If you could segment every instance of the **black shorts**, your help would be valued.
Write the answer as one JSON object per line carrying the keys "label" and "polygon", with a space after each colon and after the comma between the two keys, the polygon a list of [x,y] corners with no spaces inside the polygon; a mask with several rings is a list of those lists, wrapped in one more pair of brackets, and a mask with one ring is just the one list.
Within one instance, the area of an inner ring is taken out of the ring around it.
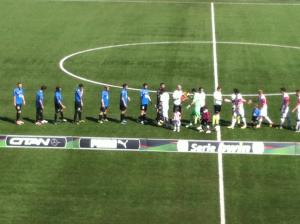
{"label": "black shorts", "polygon": [[216,114],[221,112],[222,106],[220,105],[214,105],[214,113]]}
{"label": "black shorts", "polygon": [[62,111],[63,109],[61,105],[62,104],[55,104],[55,112],[58,113]]}
{"label": "black shorts", "polygon": [[140,106],[140,110],[145,111],[146,113],[148,105],[146,104],[144,104]]}
{"label": "black shorts", "polygon": [[105,112],[107,111],[109,107],[107,106],[108,107],[104,106],[105,107],[101,106],[100,108],[100,112],[104,113]]}
{"label": "black shorts", "polygon": [[125,106],[122,102],[120,105],[120,110],[122,111],[126,111],[127,110],[127,106]]}
{"label": "black shorts", "polygon": [[22,104],[17,104],[15,108],[17,112],[21,112],[22,108]]}
{"label": "black shorts", "polygon": [[75,111],[82,111],[82,107],[83,108],[81,104],[81,102],[75,102]]}
{"label": "black shorts", "polygon": [[174,114],[176,112],[180,112],[180,114],[182,110],[181,105],[175,105],[174,104],[173,109]]}

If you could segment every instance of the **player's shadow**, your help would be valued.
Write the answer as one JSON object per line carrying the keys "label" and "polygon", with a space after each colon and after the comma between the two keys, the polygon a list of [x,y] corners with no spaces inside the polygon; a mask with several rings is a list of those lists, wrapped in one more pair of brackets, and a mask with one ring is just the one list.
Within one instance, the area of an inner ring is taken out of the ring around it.
{"label": "player's shadow", "polygon": [[[86,120],[93,122],[98,123],[99,119],[98,121],[98,118],[94,117],[86,117]],[[113,118],[109,117],[107,118],[109,122],[118,123],[120,123],[120,120]]]}
{"label": "player's shadow", "polygon": [[6,122],[10,123],[15,124],[15,120],[12,119],[7,117],[0,117],[0,120]]}
{"label": "player's shadow", "polygon": [[26,117],[22,118],[25,119],[23,120],[31,123],[35,123],[36,121],[33,119]]}

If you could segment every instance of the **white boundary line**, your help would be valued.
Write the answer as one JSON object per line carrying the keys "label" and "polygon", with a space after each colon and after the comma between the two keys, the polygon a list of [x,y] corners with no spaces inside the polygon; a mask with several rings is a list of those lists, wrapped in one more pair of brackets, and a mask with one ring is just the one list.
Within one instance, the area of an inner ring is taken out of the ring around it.
{"label": "white boundary line", "polygon": [[[223,155],[222,150],[218,150],[218,165],[219,185],[219,194],[220,214],[220,222],[221,224],[225,224],[226,222],[225,209],[225,201],[224,186],[224,182],[223,161]],[[211,15],[212,35],[213,54],[214,74],[215,91],[218,86],[218,71],[217,50],[216,32],[215,13],[215,9],[214,4],[215,3],[211,2]],[[217,141],[221,143],[221,129],[217,129]]]}
{"label": "white boundary line", "polygon": [[[118,48],[134,46],[153,45],[163,45],[170,44],[168,45],[177,44],[211,44],[214,42],[210,41],[162,41],[158,42],[150,42],[132,43],[112,45],[99,47],[80,51],[71,54],[66,56],[60,60],[59,65],[59,67],[65,74],[70,76],[76,79],[91,83],[93,84],[105,86],[106,85],[114,88],[118,88],[120,89],[123,87],[119,86],[110,84],[96,81],[85,78],[79,75],[77,75],[71,72],[64,67],[64,63],[71,58],[78,55],[90,52],[97,51],[114,48]],[[220,42],[216,42],[216,44],[239,45],[253,46],[266,47],[280,48],[289,49],[300,50],[300,46],[282,45],[277,44],[259,43],[244,42],[226,41],[218,41]],[[267,96],[281,96],[281,94],[279,93],[272,93],[268,94],[264,94]],[[249,97],[255,97],[258,95],[256,94],[243,94],[244,96]],[[133,88],[128,88],[131,90],[135,91],[139,91],[141,89]],[[224,96],[229,96],[231,95],[224,94]],[[208,96],[212,96],[212,94],[207,94]],[[289,93],[293,95],[293,92]],[[150,92],[154,92],[156,91],[152,91]]]}
{"label": "white boundary line", "polygon": [[[107,3],[128,3],[149,4],[187,4],[202,5],[206,5],[210,4],[209,2],[205,2],[185,1],[186,2],[180,1],[160,1],[134,0],[48,0],[51,2],[71,2],[69,3],[76,2],[86,2]],[[276,3],[260,2],[216,2],[213,4],[222,5],[243,5],[264,6],[300,6],[300,3],[288,3],[280,2]]]}

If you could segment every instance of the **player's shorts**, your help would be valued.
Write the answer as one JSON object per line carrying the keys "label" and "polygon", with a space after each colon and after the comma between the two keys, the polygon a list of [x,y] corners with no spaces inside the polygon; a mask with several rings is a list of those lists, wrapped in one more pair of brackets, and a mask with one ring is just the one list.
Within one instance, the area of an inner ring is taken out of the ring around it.
{"label": "player's shorts", "polygon": [[107,111],[109,107],[107,106],[103,106],[105,107],[101,106],[100,108],[100,112],[104,113],[105,112]]}
{"label": "player's shorts", "polygon": [[82,111],[82,107],[81,102],[76,102],[75,100],[75,111]]}
{"label": "player's shorts", "polygon": [[140,106],[140,110],[145,111],[146,113],[148,106],[147,104],[143,104]]}
{"label": "player's shorts", "polygon": [[300,110],[298,110],[297,115],[297,121],[300,121]]}
{"label": "player's shorts", "polygon": [[289,107],[282,107],[281,112],[281,118],[286,118],[288,116],[289,112]]}
{"label": "player's shorts", "polygon": [[61,105],[62,104],[55,104],[55,112],[58,113],[62,111],[63,109]]}
{"label": "player's shorts", "polygon": [[120,105],[120,111],[126,111],[127,110],[127,106],[125,106],[122,102]]}
{"label": "player's shorts", "polygon": [[236,108],[233,114],[233,116],[238,117],[239,116],[243,118],[244,116],[245,118],[245,112],[243,107],[238,107],[240,108]]}
{"label": "player's shorts", "polygon": [[220,105],[214,105],[214,113],[216,114],[221,112],[222,106]]}
{"label": "player's shorts", "polygon": [[174,114],[176,112],[180,112],[181,114],[182,109],[181,105],[175,105],[174,104],[173,109]]}
{"label": "player's shorts", "polygon": [[17,104],[15,108],[18,113],[21,113],[22,108],[22,104]]}
{"label": "player's shorts", "polygon": [[267,106],[263,106],[261,109],[261,117],[267,117],[268,115],[268,107]]}

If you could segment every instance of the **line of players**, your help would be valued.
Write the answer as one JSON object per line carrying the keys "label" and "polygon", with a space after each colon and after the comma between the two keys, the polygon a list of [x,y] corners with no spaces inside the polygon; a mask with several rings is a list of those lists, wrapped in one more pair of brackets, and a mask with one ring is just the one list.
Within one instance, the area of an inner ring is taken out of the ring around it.
{"label": "line of players", "polygon": [[[191,93],[183,92],[181,85],[177,86],[175,91],[171,95],[173,102],[173,119],[169,119],[169,107],[170,95],[166,90],[166,85],[162,82],[156,93],[157,97],[157,101],[155,106],[157,114],[156,120],[158,126],[164,126],[170,128],[173,123],[173,131],[180,132],[182,111],[182,105],[185,101],[189,101],[187,109],[191,108],[191,116],[190,123],[186,125],[186,128],[196,127],[201,132],[211,133],[210,122],[214,128],[219,128],[221,111],[223,102],[232,103],[232,118],[231,125],[227,128],[232,129],[236,128],[236,123],[242,122],[242,129],[247,128],[247,124],[244,107],[244,103],[252,104],[252,100],[245,100],[238,89],[234,89],[230,99],[223,97],[221,87],[218,87],[213,94],[214,104],[214,113],[212,117],[212,123],[210,113],[206,105],[206,95],[203,88],[196,89],[192,89]],[[272,128],[274,124],[268,115],[268,101],[262,90],[259,90],[256,104],[252,112],[252,123],[255,128],[260,128],[263,120],[267,121]],[[16,125],[22,125],[25,123],[21,120],[22,106],[26,104],[24,91],[22,83],[17,83],[17,87],[15,88],[13,93],[14,105],[16,109]],[[144,125],[147,121],[147,110],[151,100],[150,93],[148,89],[148,84],[144,83],[140,93],[140,115],[137,121]],[[62,87],[56,87],[54,95],[54,105],[55,109],[54,120],[54,124],[58,124],[58,114],[60,122],[64,122],[68,121],[64,117],[64,111],[67,107],[63,104]],[[83,84],[79,84],[75,91],[74,97],[75,105],[73,122],[77,124],[84,122],[82,118],[84,88]],[[100,95],[100,104],[99,123],[108,122],[107,116],[110,104],[110,88],[106,85]],[[285,88],[281,88],[282,97],[280,127],[282,129],[285,122],[287,122],[288,127],[291,127],[290,112],[290,98]],[[42,125],[48,123],[43,117],[44,105],[44,91],[48,88],[43,84],[36,94],[36,125]],[[123,84],[120,96],[120,124],[127,124],[126,118],[126,114],[130,98],[128,95],[128,84]],[[300,132],[300,90],[296,90],[297,103],[291,112],[297,112],[296,132]]]}

